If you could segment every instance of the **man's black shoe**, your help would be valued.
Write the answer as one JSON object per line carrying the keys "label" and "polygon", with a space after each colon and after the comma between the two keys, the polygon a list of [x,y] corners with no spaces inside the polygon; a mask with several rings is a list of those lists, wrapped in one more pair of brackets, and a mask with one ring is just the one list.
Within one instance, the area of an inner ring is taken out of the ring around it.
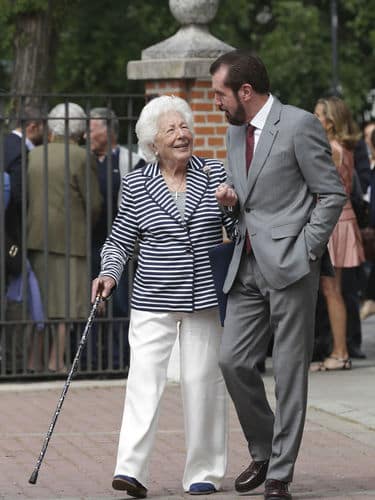
{"label": "man's black shoe", "polygon": [[255,461],[251,462],[248,468],[239,475],[235,481],[235,488],[237,492],[242,493],[248,492],[258,487],[265,481],[269,462],[268,460],[266,461]]}
{"label": "man's black shoe", "polygon": [[264,500],[291,500],[292,496],[289,491],[287,482],[276,480],[271,479],[267,479],[265,486]]}

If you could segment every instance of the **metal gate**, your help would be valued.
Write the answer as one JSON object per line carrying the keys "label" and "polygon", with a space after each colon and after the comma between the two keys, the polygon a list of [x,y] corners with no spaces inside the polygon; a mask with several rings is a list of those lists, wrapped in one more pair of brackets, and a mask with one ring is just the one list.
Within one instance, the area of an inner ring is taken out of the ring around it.
{"label": "metal gate", "polygon": [[[113,146],[112,137],[117,134],[122,153],[127,155],[127,164],[130,170],[136,167],[137,160],[134,128],[139,112],[144,104],[144,96],[120,94],[113,95],[42,95],[25,96],[0,94],[0,320],[0,380],[31,379],[62,376],[69,369],[90,309],[90,294],[91,280],[95,277],[99,259],[99,247],[93,236],[99,224],[105,223],[103,241],[110,230],[117,207],[115,203],[118,185],[112,181],[117,176],[116,155],[121,150]],[[127,338],[129,299],[135,262],[130,260],[114,298],[108,302],[104,315],[96,319],[79,367],[80,376],[109,375],[123,375],[127,372],[129,351]],[[57,160],[56,149],[51,147],[51,111],[58,103],[63,111],[63,129],[60,135],[58,151],[64,155],[62,189],[64,202],[58,207],[51,207],[54,189],[53,167]],[[75,158],[71,153],[78,148],[84,159],[84,186],[81,190],[84,215],[77,220],[72,203],[76,171]],[[92,123],[93,115],[105,128],[107,148],[101,162],[94,154]],[[64,289],[64,312],[56,317],[51,312],[51,294],[62,282]],[[84,112],[81,138],[73,136],[74,123],[79,119],[70,110],[69,102],[78,104]],[[40,143],[32,152],[27,151],[30,145],[27,137],[32,123],[39,125]],[[56,209],[63,218],[64,228],[57,237],[49,221]],[[93,192],[95,182],[100,186],[102,202],[99,219],[92,217],[97,190]],[[36,251],[30,232],[38,219],[43,241]],[[75,231],[84,231],[84,249],[76,258],[75,251]],[[77,296],[84,304],[84,314],[73,314],[76,304],[71,302]],[[8,272],[19,255],[20,273]],[[39,166],[40,181],[36,185],[33,169],[28,165]],[[8,180],[15,182],[10,188],[10,202],[6,207]],[[31,217],[30,209],[38,203],[41,208]],[[55,247],[60,245],[63,239],[64,245],[57,255]],[[76,276],[82,276],[82,265],[85,270],[85,279],[78,280]],[[15,226],[19,226],[18,237],[14,237]],[[81,275],[75,271],[78,261]],[[93,172],[99,176],[93,180]],[[16,179],[20,184],[16,190]],[[62,277],[57,283],[56,276]]]}

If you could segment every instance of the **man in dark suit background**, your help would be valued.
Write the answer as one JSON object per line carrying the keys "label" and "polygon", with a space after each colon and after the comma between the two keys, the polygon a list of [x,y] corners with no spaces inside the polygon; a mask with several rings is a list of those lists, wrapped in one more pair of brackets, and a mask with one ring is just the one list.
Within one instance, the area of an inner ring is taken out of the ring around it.
{"label": "man in dark suit background", "polygon": [[27,153],[36,146],[42,144],[43,140],[43,123],[41,117],[41,113],[39,109],[31,106],[25,106],[18,115],[15,128],[4,137],[4,170],[10,175],[11,191],[10,202],[5,214],[5,225],[7,234],[18,244],[21,245],[22,225],[22,200],[25,196],[22,178],[22,172],[23,164],[27,165]]}
{"label": "man in dark suit background", "polygon": [[[347,340],[349,356],[353,358],[365,358],[366,356],[361,347],[362,341],[362,334],[360,316],[360,299],[359,295],[361,287],[361,283],[364,278],[363,273],[364,273],[362,265],[360,268],[343,269],[342,276],[342,287],[343,296],[347,311]],[[354,164],[356,176],[357,189],[353,188],[352,197],[356,192],[358,197],[363,196],[367,191],[370,182],[371,170],[365,141],[360,138],[354,150]]]}
{"label": "man in dark suit background", "polygon": [[[25,106],[18,112],[14,129],[4,137],[4,170],[9,174],[11,191],[9,203],[5,212],[5,231],[8,238],[18,247],[18,251],[21,252],[23,229],[27,221],[22,219],[23,200],[26,200],[26,192],[22,172],[27,169],[28,152],[36,146],[42,144],[44,128],[40,109],[33,106]],[[22,369],[23,346],[21,331],[22,326],[18,326],[7,334],[7,370],[18,371]],[[6,320],[18,320],[22,318],[22,302],[7,299]],[[16,366],[11,366],[11,355],[13,342],[15,346]],[[5,274],[7,283],[13,276],[5,269]]]}
{"label": "man in dark suit background", "polygon": [[[112,223],[116,216],[121,197],[121,179],[132,170],[146,163],[135,152],[130,153],[129,149],[118,144],[119,130],[119,119],[111,108],[99,107],[90,110],[90,148],[95,156],[100,189],[104,201],[98,220],[93,228],[92,237],[92,263],[91,270],[93,279],[100,273],[100,252],[106,238],[110,232]],[[108,335],[103,336],[103,364],[109,359],[106,347],[111,344],[113,353],[111,357],[113,369],[122,367],[121,358],[126,372],[129,362],[128,325],[114,321],[111,330],[107,330],[108,334],[112,331],[112,343],[110,343]],[[112,318],[126,317],[129,315],[129,298],[128,273],[124,272],[120,281],[112,296],[113,311]],[[98,361],[94,345],[93,358],[94,364]],[[96,337],[96,330],[92,336]],[[122,342],[119,338],[122,334]]]}

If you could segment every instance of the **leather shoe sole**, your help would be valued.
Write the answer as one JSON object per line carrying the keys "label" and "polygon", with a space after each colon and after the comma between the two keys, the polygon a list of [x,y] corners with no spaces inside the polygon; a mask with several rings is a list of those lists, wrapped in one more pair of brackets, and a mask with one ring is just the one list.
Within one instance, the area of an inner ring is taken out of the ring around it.
{"label": "leather shoe sole", "polygon": [[122,491],[126,491],[130,496],[137,498],[147,498],[147,489],[140,483],[136,479],[125,476],[118,475],[113,478],[112,485],[113,489]]}
{"label": "leather shoe sole", "polygon": [[267,461],[251,462],[250,466],[244,471],[239,475],[235,481],[235,488],[238,493],[246,493],[253,490],[262,484],[266,480],[266,476],[269,462],[267,459]]}

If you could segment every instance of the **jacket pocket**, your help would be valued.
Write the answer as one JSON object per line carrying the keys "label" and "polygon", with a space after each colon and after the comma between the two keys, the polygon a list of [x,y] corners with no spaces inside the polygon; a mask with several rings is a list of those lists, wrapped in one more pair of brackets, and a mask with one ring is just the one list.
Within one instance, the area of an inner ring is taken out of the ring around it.
{"label": "jacket pocket", "polygon": [[301,224],[299,223],[289,223],[291,224],[286,224],[274,227],[271,227],[271,233],[272,239],[281,239],[287,237],[293,237],[298,236],[302,229]]}

